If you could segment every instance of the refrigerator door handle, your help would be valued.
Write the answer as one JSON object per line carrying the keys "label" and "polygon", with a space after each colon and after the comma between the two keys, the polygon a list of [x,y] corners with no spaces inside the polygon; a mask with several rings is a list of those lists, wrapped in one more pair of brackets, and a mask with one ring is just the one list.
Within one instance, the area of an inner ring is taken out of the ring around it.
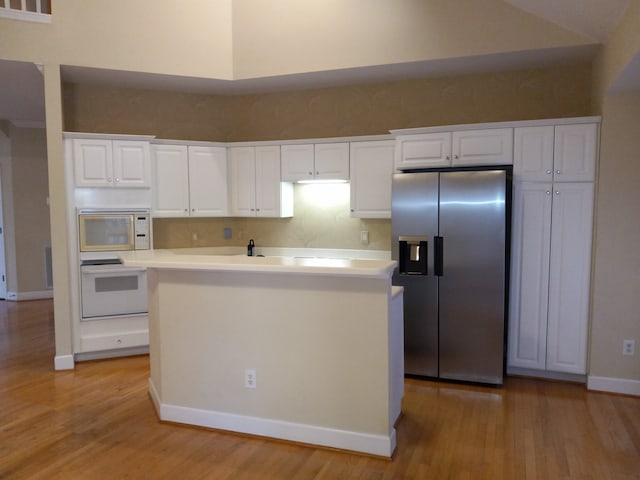
{"label": "refrigerator door handle", "polygon": [[443,237],[439,236],[434,236],[434,274],[437,276],[443,276],[443,246],[444,240],[443,242]]}

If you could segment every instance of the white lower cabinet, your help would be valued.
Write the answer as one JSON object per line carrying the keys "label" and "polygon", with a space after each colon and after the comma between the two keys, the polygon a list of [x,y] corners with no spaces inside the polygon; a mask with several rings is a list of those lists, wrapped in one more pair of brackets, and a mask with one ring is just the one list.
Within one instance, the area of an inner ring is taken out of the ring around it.
{"label": "white lower cabinet", "polygon": [[379,141],[352,142],[350,146],[350,202],[351,216],[359,218],[391,218],[391,196],[392,176],[394,169],[394,156],[395,142],[391,140],[381,140]]}
{"label": "white lower cabinet", "polygon": [[594,190],[592,182],[557,183],[515,182],[514,189],[512,236],[512,248],[508,366],[512,367],[575,374],[586,374],[586,364]]}
{"label": "white lower cabinet", "polygon": [[288,217],[293,216],[293,187],[291,183],[281,182],[280,171],[280,146],[229,147],[230,210],[232,216],[245,217]]}
{"label": "white lower cabinet", "polygon": [[205,216],[214,217],[228,215],[227,172],[226,147],[194,146],[162,144],[153,146],[153,216],[160,217]]}

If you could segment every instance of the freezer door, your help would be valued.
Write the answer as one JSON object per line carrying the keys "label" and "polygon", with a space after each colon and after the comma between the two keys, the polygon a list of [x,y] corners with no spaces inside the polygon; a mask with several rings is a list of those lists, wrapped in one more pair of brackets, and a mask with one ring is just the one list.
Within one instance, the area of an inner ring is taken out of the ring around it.
{"label": "freezer door", "polygon": [[496,384],[501,384],[503,376],[505,308],[505,254],[507,229],[506,208],[506,172],[502,170],[466,171],[442,172],[440,180],[440,234],[443,240],[443,273],[439,280],[440,378]]}
{"label": "freezer door", "polygon": [[404,286],[405,373],[410,374],[435,377],[438,373],[438,283],[433,271],[433,239],[438,233],[438,174],[429,172],[394,174],[392,193],[392,258],[399,260],[399,244],[402,238],[419,238],[426,239],[427,253],[426,274],[401,274],[396,270],[393,280],[393,285]]}

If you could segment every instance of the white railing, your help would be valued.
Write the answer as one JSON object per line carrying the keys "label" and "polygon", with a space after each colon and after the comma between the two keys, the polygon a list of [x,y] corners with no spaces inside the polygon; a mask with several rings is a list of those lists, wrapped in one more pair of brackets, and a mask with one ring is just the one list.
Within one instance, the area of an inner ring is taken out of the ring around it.
{"label": "white railing", "polygon": [[51,0],[0,0],[0,17],[10,18],[20,20],[44,23],[51,23]]}

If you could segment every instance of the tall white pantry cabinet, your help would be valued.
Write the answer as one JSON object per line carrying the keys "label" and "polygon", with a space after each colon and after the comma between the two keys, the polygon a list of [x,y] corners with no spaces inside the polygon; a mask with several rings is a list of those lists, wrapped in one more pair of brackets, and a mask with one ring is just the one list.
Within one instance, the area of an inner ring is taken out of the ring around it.
{"label": "tall white pantry cabinet", "polygon": [[514,173],[510,304],[507,370],[513,373],[524,370],[586,375],[594,191],[598,136],[598,125],[594,123],[567,125],[523,127],[514,129]]}

